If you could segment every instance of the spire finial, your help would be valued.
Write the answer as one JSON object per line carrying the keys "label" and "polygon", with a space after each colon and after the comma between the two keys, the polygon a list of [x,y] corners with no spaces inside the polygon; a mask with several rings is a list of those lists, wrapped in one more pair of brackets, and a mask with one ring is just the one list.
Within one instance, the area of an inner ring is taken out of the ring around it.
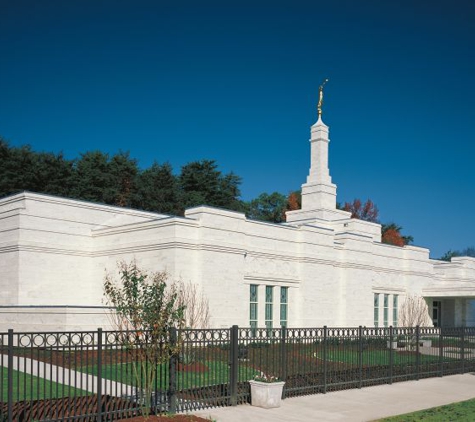
{"label": "spire finial", "polygon": [[319,99],[317,107],[318,113],[318,118],[321,119],[322,112],[323,98],[323,88],[325,84],[329,81],[329,79],[325,79],[319,88]]}

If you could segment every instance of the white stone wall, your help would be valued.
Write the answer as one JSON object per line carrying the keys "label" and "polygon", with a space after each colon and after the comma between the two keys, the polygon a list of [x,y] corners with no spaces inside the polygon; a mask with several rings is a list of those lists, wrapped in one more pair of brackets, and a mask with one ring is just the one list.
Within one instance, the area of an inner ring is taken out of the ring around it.
{"label": "white stone wall", "polygon": [[288,322],[289,327],[373,325],[373,293],[380,294],[380,326],[384,320],[383,302],[384,294],[389,294],[389,323],[392,323],[392,295],[400,296],[399,308],[406,293],[421,294],[427,297],[452,297],[465,298],[453,302],[453,313],[449,305],[445,317],[461,323],[474,324],[473,302],[467,302],[467,298],[475,298],[475,259],[459,258],[448,264],[430,260],[428,249],[410,246],[402,248],[379,243],[374,224],[357,224],[352,221],[346,226],[335,220],[326,225],[296,223],[277,225],[247,220],[239,213],[203,207],[188,210],[185,218],[172,217],[33,194],[22,194],[0,200],[0,261],[2,294],[0,300],[0,330],[29,328],[55,330],[106,327],[102,288],[105,271],[115,272],[117,261],[136,259],[141,267],[154,271],[168,271],[171,278],[195,283],[202,288],[209,301],[211,313],[211,327],[249,326],[249,285],[259,285],[259,326],[265,326],[265,286],[274,286],[273,326],[280,325],[279,300],[280,287],[289,287]]}
{"label": "white stone wall", "polygon": [[23,201],[5,198],[0,209],[0,295],[1,301],[0,305],[13,305],[18,303],[19,271],[19,249],[18,245],[20,232],[20,213],[23,206]]}
{"label": "white stone wall", "polygon": [[[279,287],[289,287],[289,326],[354,325],[373,325],[373,293],[381,293],[380,320],[382,325],[384,293],[402,295],[407,291],[417,293],[432,285],[434,271],[427,250],[413,247],[399,248],[376,243],[372,236],[363,236],[359,231],[336,234],[331,230],[309,226],[292,227],[275,225],[246,220],[242,214],[202,207],[187,211],[187,218],[164,218],[146,213],[126,217],[136,222],[105,228],[113,220],[124,220],[124,215],[110,215],[112,207],[93,206],[94,210],[84,207],[75,207],[79,201],[57,200],[46,201],[33,196],[28,200],[21,223],[21,253],[2,253],[1,263],[9,270],[9,286],[17,284],[17,305],[26,306],[38,305],[57,306],[56,311],[42,311],[39,322],[50,328],[73,325],[74,318],[82,318],[87,327],[97,321],[79,311],[77,306],[103,306],[102,285],[105,271],[114,272],[117,261],[135,259],[145,268],[156,271],[168,270],[172,279],[180,279],[200,284],[209,300],[213,326],[249,325],[249,284],[259,284],[259,325],[264,326],[265,285],[274,286],[274,326],[279,326]],[[463,260],[448,268],[451,279],[471,271],[472,260],[465,264]],[[2,297],[4,305],[12,305]],[[392,319],[391,302],[389,312]]]}

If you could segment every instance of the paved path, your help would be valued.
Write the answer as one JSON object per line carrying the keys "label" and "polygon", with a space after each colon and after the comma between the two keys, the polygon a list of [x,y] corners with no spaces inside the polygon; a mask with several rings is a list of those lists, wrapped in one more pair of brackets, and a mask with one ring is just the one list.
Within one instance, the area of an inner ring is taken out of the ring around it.
{"label": "paved path", "polygon": [[[54,365],[23,357],[19,359],[14,357],[13,362],[13,369],[22,372],[45,379],[49,381],[55,382],[93,393],[97,393],[98,379],[96,376],[81,372],[76,371],[63,367]],[[102,390],[102,394],[107,394],[119,397],[136,395],[136,389],[129,385],[123,384],[107,379],[102,379],[101,386]],[[0,363],[7,367],[8,358],[6,355],[0,355]]]}
{"label": "paved path", "polygon": [[475,398],[475,373],[449,376],[441,378],[433,378],[416,381],[400,382],[389,385],[376,386],[287,399],[283,400],[281,408],[271,409],[265,409],[244,405],[233,407],[210,409],[192,413],[204,417],[209,417],[218,422],[277,422],[342,421],[365,422],[389,416],[396,415]]}

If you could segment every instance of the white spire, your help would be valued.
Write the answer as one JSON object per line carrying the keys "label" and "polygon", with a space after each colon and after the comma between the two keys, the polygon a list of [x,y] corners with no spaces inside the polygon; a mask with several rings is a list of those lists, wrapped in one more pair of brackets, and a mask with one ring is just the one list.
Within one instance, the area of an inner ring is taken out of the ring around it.
{"label": "white spire", "polygon": [[311,145],[310,160],[310,168],[306,182],[302,186],[302,206],[301,210],[292,211],[286,212],[287,222],[294,222],[315,220],[324,221],[333,221],[348,217],[347,212],[336,209],[336,186],[332,181],[329,170],[328,159],[329,153],[329,127],[322,121],[323,87],[327,80],[319,87],[318,120],[311,128],[310,147]]}
{"label": "white spire", "polygon": [[311,162],[309,174],[307,178],[307,182],[302,186],[302,210],[327,209],[336,209],[336,186],[332,182],[329,171],[328,160],[329,128],[323,122],[320,115],[317,122],[311,128],[311,136],[310,140],[311,148]]}

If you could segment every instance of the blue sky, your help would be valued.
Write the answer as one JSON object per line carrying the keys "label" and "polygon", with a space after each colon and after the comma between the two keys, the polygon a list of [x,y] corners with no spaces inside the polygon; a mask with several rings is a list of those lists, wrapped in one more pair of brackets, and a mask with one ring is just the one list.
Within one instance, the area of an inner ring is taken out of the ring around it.
{"label": "blue sky", "polygon": [[30,144],[37,151],[63,151],[70,159],[87,150],[97,149],[111,153],[126,149],[145,168],[155,161],[169,161],[178,173],[180,166],[198,159],[215,159],[223,172],[233,171],[242,177],[242,198],[248,200],[264,192],[297,190],[305,180],[309,166],[309,127],[315,122],[318,87],[324,78],[331,79],[326,87],[323,119],[330,128],[330,171],[341,202],[370,198],[378,205],[382,222],[395,222],[415,238],[414,244],[430,248],[432,257],[438,257],[449,249],[461,249],[475,244],[475,129],[474,125],[475,109],[475,3],[467,0],[435,1],[246,1],[44,0],[40,1],[0,0],[0,134],[14,145]]}

